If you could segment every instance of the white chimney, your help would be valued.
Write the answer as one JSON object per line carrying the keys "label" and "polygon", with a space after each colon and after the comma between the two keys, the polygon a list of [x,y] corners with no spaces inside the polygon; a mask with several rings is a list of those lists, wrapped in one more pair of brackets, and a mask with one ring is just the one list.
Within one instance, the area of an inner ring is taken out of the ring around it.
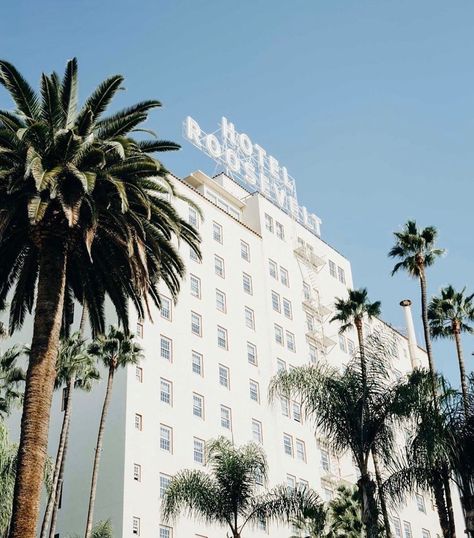
{"label": "white chimney", "polygon": [[404,313],[407,332],[408,341],[409,345],[409,352],[411,363],[413,369],[420,366],[420,362],[417,356],[417,344],[415,330],[412,316],[411,307],[412,302],[408,299],[400,301],[400,306],[402,306]]}

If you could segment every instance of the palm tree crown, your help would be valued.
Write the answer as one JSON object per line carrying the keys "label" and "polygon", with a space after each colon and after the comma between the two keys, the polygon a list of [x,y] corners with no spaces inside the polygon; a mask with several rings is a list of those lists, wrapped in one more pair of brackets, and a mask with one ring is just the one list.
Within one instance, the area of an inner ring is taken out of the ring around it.
{"label": "palm tree crown", "polygon": [[430,324],[430,329],[431,335],[435,338],[443,337],[454,338],[455,332],[464,332],[472,334],[474,331],[471,323],[474,323],[474,294],[466,295],[466,287],[458,292],[450,285],[440,290],[440,296],[431,298],[428,308],[428,317]]}
{"label": "palm tree crown", "polygon": [[57,361],[55,388],[59,388],[71,380],[74,382],[74,387],[87,391],[91,391],[94,381],[100,380],[100,374],[95,364],[95,358],[88,352],[85,339],[78,333],[74,333],[69,337],[62,341]]}
{"label": "palm tree crown", "polygon": [[337,298],[335,304],[336,313],[331,319],[331,321],[337,321],[341,322],[340,332],[342,333],[351,328],[354,323],[357,327],[362,324],[364,317],[372,318],[380,315],[381,309],[381,304],[379,300],[371,303],[368,299],[368,293],[366,288],[362,288],[357,290],[348,290],[348,299]]}
{"label": "palm tree crown", "polygon": [[140,345],[134,341],[133,337],[118,328],[111,326],[107,334],[98,336],[88,347],[88,353],[98,359],[106,368],[115,370],[121,367],[124,367],[129,364],[137,364],[143,357],[143,351]]}
{"label": "palm tree crown", "polygon": [[18,364],[21,356],[25,353],[25,349],[21,346],[15,346],[8,349],[2,354],[0,354],[0,417],[9,414],[14,403],[22,401],[23,393],[23,386],[25,379],[25,370]]}

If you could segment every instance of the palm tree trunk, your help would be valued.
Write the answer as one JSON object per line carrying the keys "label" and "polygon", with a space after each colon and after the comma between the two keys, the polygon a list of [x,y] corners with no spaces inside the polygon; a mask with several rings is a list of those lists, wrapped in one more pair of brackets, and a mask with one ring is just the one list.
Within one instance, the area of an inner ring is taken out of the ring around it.
{"label": "palm tree trunk", "polygon": [[57,488],[54,503],[53,510],[51,518],[51,523],[50,527],[49,538],[54,538],[56,528],[59,506],[63,489],[64,479],[65,466],[67,450],[69,442],[69,438],[70,422],[69,422],[66,436],[66,440],[62,459],[60,469]]}
{"label": "palm tree trunk", "polygon": [[372,455],[375,473],[380,504],[382,514],[384,523],[386,538],[392,538],[392,534],[391,530],[390,521],[387,505],[385,495],[382,488],[383,482],[377,453],[372,448]]}
{"label": "palm tree trunk", "polygon": [[72,393],[74,385],[74,376],[68,382],[66,387],[67,395],[62,425],[53,475],[51,490],[43,519],[40,537],[42,538],[46,538],[49,524],[58,491],[58,483],[60,471],[64,453],[64,449],[68,432],[71,413],[72,399]]}
{"label": "palm tree trunk", "polygon": [[449,472],[447,468],[443,468],[443,483],[445,491],[447,511],[448,513],[448,518],[451,538],[455,538],[456,536],[455,522],[453,505],[451,491],[451,486],[450,481]]}
{"label": "palm tree trunk", "polygon": [[375,498],[375,490],[376,488],[374,483],[367,471],[361,474],[361,477],[358,481],[358,486],[360,494],[362,507],[362,521],[366,530],[367,538],[379,538],[378,515],[378,510]]}
{"label": "palm tree trunk", "polygon": [[461,336],[460,332],[459,327],[453,327],[453,332],[455,341],[458,360],[459,365],[461,386],[462,391],[465,416],[468,416],[469,411],[468,396],[468,392],[464,359],[461,341]]}
{"label": "palm tree trunk", "polygon": [[50,411],[55,378],[55,366],[57,357],[64,302],[67,257],[65,243],[60,237],[48,237],[43,240],[40,254],[38,283],[33,335],[26,381],[23,411],[21,423],[21,431],[10,534],[10,538],[35,538],[37,521],[39,515],[40,499],[47,451]]}
{"label": "palm tree trunk", "polygon": [[363,323],[361,319],[356,319],[355,324],[357,332],[359,348],[360,359],[361,367],[362,383],[363,391],[362,397],[360,433],[361,441],[361,446],[363,446],[365,429],[364,431],[366,403],[367,373],[365,355],[365,351],[363,331]]}
{"label": "palm tree trunk", "polygon": [[94,511],[96,493],[98,476],[105,427],[105,423],[111,398],[115,366],[111,364],[109,371],[107,386],[100,420],[95,453],[92,476],[88,512],[86,525],[85,538],[90,538],[92,531]]}
{"label": "palm tree trunk", "polygon": [[87,312],[88,312],[86,303],[84,302],[83,306],[82,311],[79,329],[81,336],[83,336],[85,331],[85,328],[87,320]]}
{"label": "palm tree trunk", "polygon": [[450,528],[449,517],[446,502],[444,489],[441,477],[438,472],[434,478],[432,487],[437,511],[440,525],[444,538],[450,538],[451,533]]}

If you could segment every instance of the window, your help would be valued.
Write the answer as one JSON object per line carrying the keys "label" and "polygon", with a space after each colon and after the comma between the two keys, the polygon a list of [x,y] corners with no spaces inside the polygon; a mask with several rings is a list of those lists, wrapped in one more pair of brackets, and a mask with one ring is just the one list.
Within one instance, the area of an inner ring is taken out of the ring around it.
{"label": "window", "polygon": [[278,267],[276,263],[273,260],[269,260],[269,273],[272,278],[278,279]]}
{"label": "window", "polygon": [[426,529],[422,529],[422,538],[431,538],[431,536],[430,531]]}
{"label": "window", "polygon": [[133,467],[133,479],[136,481],[141,482],[141,465],[135,463]]}
{"label": "window", "polygon": [[171,300],[167,297],[160,295],[161,307],[160,313],[162,318],[166,319],[171,321],[172,317],[172,305]]}
{"label": "window", "polygon": [[341,351],[346,352],[347,352],[346,341],[344,335],[340,334],[339,337],[339,346]]}
{"label": "window", "polygon": [[307,329],[309,332],[314,331],[315,327],[314,320],[314,316],[311,314],[307,312],[305,313],[306,317],[306,323]]}
{"label": "window", "polygon": [[245,323],[247,327],[251,329],[255,329],[255,323],[254,314],[253,310],[247,307],[245,307]]}
{"label": "window", "polygon": [[241,258],[247,261],[250,261],[250,249],[249,244],[241,240]]}
{"label": "window", "polygon": [[252,279],[250,275],[243,273],[243,288],[244,292],[250,295],[254,294],[253,293],[252,283]]}
{"label": "window", "polygon": [[168,475],[160,473],[159,482],[160,490],[160,498],[163,499],[165,495],[167,489],[170,483],[171,479],[172,478]]}
{"label": "window", "polygon": [[281,344],[279,345],[284,345],[283,331],[282,327],[276,324],[274,324],[275,339],[276,343]]}
{"label": "window", "polygon": [[213,239],[218,242],[222,244],[223,242],[223,230],[221,225],[215,222],[213,222]]}
{"label": "window", "polygon": [[283,416],[289,417],[289,399],[285,397],[281,397],[280,400],[281,404],[281,408]]}
{"label": "window", "polygon": [[143,381],[143,368],[138,366],[136,368],[136,380],[140,383],[144,382]]}
{"label": "window", "polygon": [[263,443],[262,424],[258,420],[252,419],[252,434],[253,440],[259,443]]}
{"label": "window", "polygon": [[160,426],[160,449],[167,452],[171,453],[172,451],[172,431],[169,427],[162,424]]}
{"label": "window", "polygon": [[321,466],[323,470],[329,473],[330,471],[330,458],[329,453],[326,449],[322,449],[320,450],[321,456]]}
{"label": "window", "polygon": [[253,380],[249,380],[249,387],[250,399],[254,401],[259,403],[260,399],[259,394],[259,385],[257,382]]}
{"label": "window", "polygon": [[296,352],[296,347],[294,334],[288,331],[286,331],[287,348],[291,351],[294,352]]}
{"label": "window", "polygon": [[288,272],[285,268],[281,267],[280,268],[280,280],[283,285],[287,287],[289,287],[289,277]]}
{"label": "window", "polygon": [[296,442],[296,455],[299,460],[306,462],[306,450],[304,441],[297,439]]}
{"label": "window", "polygon": [[217,341],[218,347],[225,349],[227,349],[228,345],[227,330],[219,326],[217,328]]}
{"label": "window", "polygon": [[231,411],[228,407],[221,405],[221,426],[226,429],[231,430]]}
{"label": "window", "polygon": [[202,319],[200,315],[194,312],[191,312],[191,332],[197,336],[201,336],[202,334]]}
{"label": "window", "polygon": [[333,499],[334,493],[332,489],[326,486],[323,486],[323,489],[324,497],[327,503]]}
{"label": "window", "polygon": [[273,218],[269,215],[265,213],[264,218],[265,224],[265,228],[269,231],[273,233],[274,229]]}
{"label": "window", "polygon": [[225,277],[224,262],[224,260],[220,257],[216,255],[215,254],[214,261],[215,269],[215,273],[219,276],[223,278]]}
{"label": "window", "polygon": [[159,536],[159,538],[172,538],[172,528],[167,526],[160,525]]}
{"label": "window", "polygon": [[419,494],[415,494],[417,507],[420,512],[426,513],[426,509],[424,497],[423,496]]}
{"label": "window", "polygon": [[292,319],[292,308],[291,303],[288,299],[284,298],[283,299],[282,303],[283,305],[283,312],[286,317],[290,319]]}
{"label": "window", "polygon": [[303,296],[306,301],[310,300],[311,294],[311,290],[310,285],[305,282],[303,282]]}
{"label": "window", "polygon": [[413,536],[412,534],[411,523],[406,521],[403,521],[403,524],[404,538],[412,538]]}
{"label": "window", "polygon": [[225,313],[226,311],[226,297],[225,293],[217,289],[216,290],[216,308],[220,311]]}
{"label": "window", "polygon": [[142,431],[142,427],[143,419],[141,414],[135,414],[135,422],[134,420],[135,425],[135,429]]}
{"label": "window", "polygon": [[395,533],[395,538],[403,538],[402,534],[401,523],[399,518],[393,518],[392,521]]}
{"label": "window", "polygon": [[188,211],[188,223],[196,229],[199,229],[199,221],[198,214],[197,210],[193,207],[189,206]]}
{"label": "window", "polygon": [[283,438],[283,445],[285,454],[289,455],[289,456],[293,457],[293,440],[291,436],[284,433]]}
{"label": "window", "polygon": [[276,224],[275,229],[276,227],[276,236],[282,240],[286,239],[285,238],[284,226],[280,223],[276,221],[275,224]]}
{"label": "window", "polygon": [[353,355],[354,354],[355,348],[354,341],[348,338],[347,339],[347,346],[349,354]]}
{"label": "window", "polygon": [[309,362],[312,364],[316,364],[318,358],[317,353],[317,348],[312,344],[308,344],[309,348]]}
{"label": "window", "polygon": [[198,255],[195,250],[191,247],[190,248],[190,259],[195,262],[200,263],[200,259]]}
{"label": "window", "polygon": [[341,283],[345,284],[346,282],[344,269],[340,267],[338,267],[338,278]]}
{"label": "window", "polygon": [[191,274],[190,277],[190,287],[191,295],[195,297],[200,299],[201,297],[201,280],[196,276]]}
{"label": "window", "polygon": [[280,312],[281,311],[280,300],[280,295],[274,291],[271,292],[272,300],[272,307],[274,311]]}
{"label": "window", "polygon": [[248,362],[253,365],[257,365],[257,350],[255,345],[249,342],[247,342],[247,352]]}
{"label": "window", "polygon": [[169,405],[172,405],[172,383],[162,378],[160,380],[160,401]]}
{"label": "window", "polygon": [[203,396],[199,395],[200,394],[193,393],[193,415],[199,418],[203,419],[204,417],[204,400]]}
{"label": "window", "polygon": [[67,387],[64,387],[62,390],[61,405],[61,411],[65,411],[67,404],[68,397],[69,393],[69,391]]}
{"label": "window", "polygon": [[193,458],[195,462],[200,464],[204,464],[204,443],[201,439],[195,438],[193,440]]}
{"label": "window", "polygon": [[203,356],[199,353],[195,351],[192,351],[192,372],[201,376],[203,375]]}
{"label": "window", "polygon": [[299,481],[299,485],[301,489],[305,489],[309,488],[309,482],[306,480],[300,478]]}
{"label": "window", "polygon": [[286,363],[285,361],[281,359],[277,359],[277,366],[278,372],[282,371],[286,371]]}
{"label": "window", "polygon": [[329,271],[331,276],[335,278],[337,277],[336,270],[336,264],[331,260],[329,260]]}
{"label": "window", "polygon": [[219,367],[219,384],[224,387],[228,389],[230,388],[230,373],[229,368],[225,366],[220,364]]}
{"label": "window", "polygon": [[296,487],[296,477],[292,475],[287,475],[287,480],[286,478],[287,486],[290,489],[295,489]]}
{"label": "window", "polygon": [[263,485],[264,483],[264,478],[261,469],[257,468],[255,471],[255,483],[258,485]]}
{"label": "window", "polygon": [[137,322],[137,329],[136,333],[137,337],[142,338],[143,338],[144,331],[144,327],[142,322]]}
{"label": "window", "polygon": [[160,354],[161,358],[166,359],[164,360],[171,361],[172,359],[172,340],[162,335],[160,337]]}
{"label": "window", "polygon": [[295,420],[297,422],[301,423],[301,405],[297,402],[292,402],[293,420]]}
{"label": "window", "polygon": [[136,517],[133,517],[132,520],[132,533],[135,535],[139,536],[140,534],[140,518]]}

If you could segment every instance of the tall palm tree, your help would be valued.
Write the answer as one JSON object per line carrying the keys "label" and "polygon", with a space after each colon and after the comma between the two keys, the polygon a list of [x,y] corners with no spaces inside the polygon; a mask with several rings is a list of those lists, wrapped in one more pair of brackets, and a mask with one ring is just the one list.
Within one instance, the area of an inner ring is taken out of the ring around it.
{"label": "tall palm tree", "polygon": [[143,351],[139,344],[134,341],[132,336],[123,331],[111,326],[107,334],[99,337],[89,345],[88,352],[91,356],[96,357],[108,371],[108,377],[106,389],[99,425],[92,475],[88,512],[86,524],[85,538],[91,538],[93,522],[96,492],[106,419],[111,400],[114,377],[116,372],[119,368],[124,368],[130,365],[138,364],[143,357]]}
{"label": "tall palm tree", "polygon": [[12,406],[16,403],[21,402],[23,395],[23,388],[25,380],[25,370],[18,364],[19,360],[26,350],[23,346],[13,346],[0,355],[0,418],[2,418],[10,413]]}
{"label": "tall palm tree", "polygon": [[63,478],[71,420],[73,394],[75,387],[90,392],[94,382],[100,378],[99,372],[95,364],[95,359],[87,353],[86,341],[79,333],[75,333],[61,342],[57,360],[55,389],[65,389],[64,410],[63,419],[58,446],[51,489],[42,524],[40,538],[48,537],[48,527],[51,521],[49,536],[54,538],[56,518]]}
{"label": "tall palm tree", "polygon": [[107,117],[103,117],[115,93],[123,86],[123,76],[115,75],[103,81],[79,109],[77,63],[74,58],[67,64],[64,76],[42,74],[40,96],[28,83],[13,65],[6,61],[0,61],[0,84],[6,88],[15,105],[15,112],[0,110],[0,295],[0,310],[4,309],[7,296],[11,297],[9,325],[10,333],[21,326],[27,313],[34,312],[33,335],[28,369],[20,439],[20,447],[11,532],[11,538],[34,538],[39,509],[41,483],[46,456],[50,408],[55,376],[55,366],[64,307],[71,308],[73,296],[81,303],[87,302],[90,323],[94,334],[104,332],[104,303],[107,296],[114,306],[120,323],[127,329],[129,301],[133,304],[141,318],[148,312],[148,297],[159,307],[158,283],[162,279],[176,298],[185,268],[175,246],[175,240],[187,242],[199,257],[199,238],[197,232],[173,208],[174,189],[169,173],[150,153],[178,149],[178,144],[160,140],[137,141],[132,135],[147,118],[149,111],[160,106],[157,100],[144,101]]}
{"label": "tall palm tree", "polygon": [[[354,326],[356,330],[358,338],[360,360],[364,386],[365,386],[366,372],[364,345],[364,319],[371,319],[381,314],[381,305],[380,301],[370,302],[368,298],[368,293],[366,288],[362,288],[358,290],[348,290],[348,298],[344,299],[340,298],[336,299],[335,306],[336,313],[331,320],[341,322],[340,331],[340,335],[350,328]],[[382,515],[387,536],[387,538],[391,538],[390,522],[387,505],[383,493],[381,486],[382,482],[382,477],[379,460],[373,447],[372,455]],[[365,405],[362,405],[362,424],[365,411]]]}
{"label": "tall palm tree", "polygon": [[430,333],[433,338],[451,338],[455,341],[460,373],[461,386],[466,415],[468,413],[469,403],[467,380],[461,341],[461,333],[465,332],[471,334],[474,332],[472,325],[474,321],[474,294],[466,295],[466,287],[458,292],[450,285],[440,290],[440,296],[433,297],[428,306],[428,318],[430,326]]}
{"label": "tall palm tree", "polygon": [[316,493],[306,487],[289,488],[285,485],[277,486],[271,490],[263,491],[259,485],[259,477],[265,482],[267,478],[267,464],[265,454],[259,445],[251,442],[238,448],[223,436],[206,444],[206,467],[210,469],[209,473],[197,470],[182,470],[172,478],[162,501],[162,515],[165,521],[175,519],[182,513],[186,513],[193,517],[199,518],[210,524],[215,524],[230,529],[232,538],[241,538],[243,531],[248,524],[254,526],[263,521],[288,522],[292,518],[307,510],[319,507],[321,503]]}
{"label": "tall palm tree", "polygon": [[[278,397],[296,397],[300,399],[303,413],[314,420],[317,429],[325,435],[336,451],[341,453],[350,450],[360,474],[358,486],[362,507],[362,520],[368,538],[375,538],[379,536],[378,510],[375,493],[376,486],[369,472],[369,462],[372,448],[387,462],[391,460],[394,447],[394,426],[396,421],[410,413],[409,394],[412,389],[410,381],[401,380],[393,383],[389,379],[387,354],[392,345],[383,341],[380,337],[371,337],[369,344],[365,348],[366,371],[362,374],[360,357],[353,358],[342,372],[336,369],[325,365],[298,367],[288,372],[282,371],[273,378],[270,387],[270,400]],[[365,414],[363,423],[361,409],[365,405]]]}

